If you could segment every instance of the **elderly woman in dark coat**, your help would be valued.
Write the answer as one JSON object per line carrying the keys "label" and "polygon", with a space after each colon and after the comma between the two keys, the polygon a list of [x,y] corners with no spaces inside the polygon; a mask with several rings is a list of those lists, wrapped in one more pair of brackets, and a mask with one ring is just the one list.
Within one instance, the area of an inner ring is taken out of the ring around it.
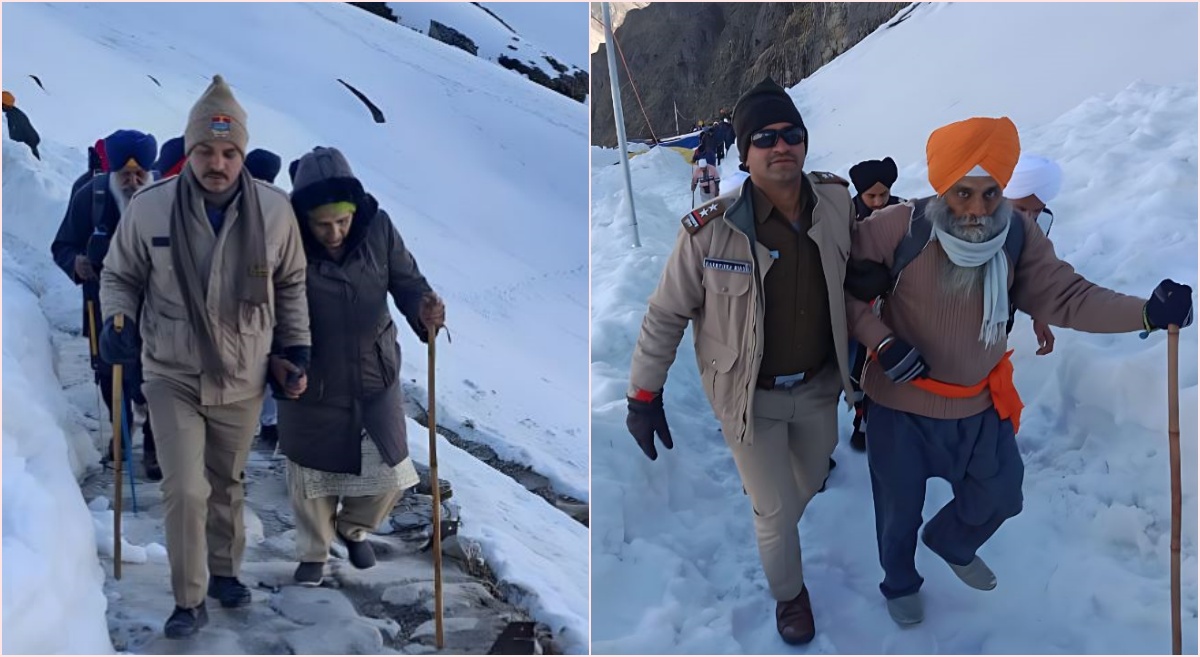
{"label": "elderly woman in dark coat", "polygon": [[388,302],[389,295],[422,343],[444,323],[444,306],[425,279],[390,219],[354,176],[344,156],[336,149],[319,147],[299,159],[291,198],[307,253],[307,293],[313,344],[310,368],[304,373],[282,358],[271,358],[272,376],[278,391],[289,381],[307,377],[305,392],[293,399],[279,400],[279,448],[288,459],[288,486],[296,520],[297,569],[294,578],[303,585],[319,586],[334,534],[346,544],[352,566],[371,568],[376,558],[365,536],[384,519],[404,491],[418,482],[408,451],[400,380],[400,349]]}

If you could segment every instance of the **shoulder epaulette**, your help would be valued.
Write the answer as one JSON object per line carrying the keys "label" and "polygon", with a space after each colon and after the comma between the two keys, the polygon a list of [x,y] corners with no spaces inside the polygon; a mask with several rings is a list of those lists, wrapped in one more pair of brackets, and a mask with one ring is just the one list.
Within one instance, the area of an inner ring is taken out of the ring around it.
{"label": "shoulder epaulette", "polygon": [[850,182],[833,173],[829,172],[813,171],[811,174],[813,182],[821,184],[840,184],[849,187]]}
{"label": "shoulder epaulette", "polygon": [[681,222],[689,234],[695,234],[713,219],[723,216],[726,211],[732,204],[735,198],[722,196],[712,200],[694,209],[682,218]]}

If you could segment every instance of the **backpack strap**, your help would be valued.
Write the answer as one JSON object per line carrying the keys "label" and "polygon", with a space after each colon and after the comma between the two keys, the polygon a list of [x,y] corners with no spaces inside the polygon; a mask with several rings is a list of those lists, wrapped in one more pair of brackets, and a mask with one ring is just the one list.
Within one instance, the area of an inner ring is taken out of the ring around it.
{"label": "backpack strap", "polygon": [[914,201],[914,207],[911,217],[908,231],[894,251],[891,275],[893,282],[892,289],[895,290],[895,285],[902,270],[920,254],[930,242],[932,234],[932,224],[925,216],[925,208],[930,198],[922,198]]}
{"label": "backpack strap", "polygon": [[1004,246],[1004,249],[1009,258],[1011,263],[1014,268],[1019,263],[1025,240],[1025,224],[1018,213],[1013,212],[1010,219],[1008,232]]}
{"label": "backpack strap", "polygon": [[[1025,240],[1025,225],[1019,214],[1014,211],[1010,217],[1008,233],[1004,245],[1004,249],[1014,270],[1019,263]],[[1016,307],[1013,298],[1012,290],[1009,289],[1009,317],[1006,327],[1006,334],[1010,334],[1015,322]]]}
{"label": "backpack strap", "polygon": [[109,198],[109,174],[103,173],[92,177],[92,194],[91,217],[93,229],[85,248],[87,257],[97,266],[101,263],[108,250],[111,234],[116,226],[108,226],[104,221],[104,214]]}

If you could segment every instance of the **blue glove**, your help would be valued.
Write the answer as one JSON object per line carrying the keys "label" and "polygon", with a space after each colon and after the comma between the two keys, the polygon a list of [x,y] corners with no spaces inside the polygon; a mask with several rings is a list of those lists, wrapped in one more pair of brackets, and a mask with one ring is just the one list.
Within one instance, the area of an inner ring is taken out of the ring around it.
{"label": "blue glove", "polygon": [[1165,279],[1155,289],[1151,297],[1144,306],[1144,322],[1146,330],[1165,329],[1172,324],[1182,328],[1189,326],[1193,323],[1193,313],[1192,290],[1190,286],[1179,284],[1169,279]]}
{"label": "blue glove", "polygon": [[137,324],[126,317],[122,331],[117,332],[114,325],[114,317],[110,317],[104,324],[99,340],[99,347],[100,355],[103,361],[113,365],[134,366],[140,364],[141,342]]}
{"label": "blue glove", "polygon": [[883,368],[887,377],[896,383],[907,383],[918,377],[924,375],[929,368],[918,351],[906,342],[894,336],[890,336],[882,342],[875,359]]}

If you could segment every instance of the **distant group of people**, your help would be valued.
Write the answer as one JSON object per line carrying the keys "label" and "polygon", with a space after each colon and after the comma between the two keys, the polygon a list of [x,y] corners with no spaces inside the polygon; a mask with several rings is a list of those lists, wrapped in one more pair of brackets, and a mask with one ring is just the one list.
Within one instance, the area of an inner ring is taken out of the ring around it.
{"label": "distant group of people", "polygon": [[729,110],[723,107],[719,112],[719,118],[709,124],[702,120],[697,123],[696,128],[699,133],[699,143],[693,151],[692,162],[695,163],[702,159],[709,163],[719,166],[724,159],[729,148],[733,145],[735,138]]}
{"label": "distant group of people", "polygon": [[84,332],[97,346],[92,363],[111,414],[129,411],[112,408],[113,364],[125,366],[127,397],[148,407],[143,450],[147,479],[162,479],[167,549],[176,608],[163,626],[167,638],[189,637],[207,622],[206,595],[231,608],[250,604],[251,592],[238,578],[245,544],[243,475],[257,425],[288,459],[288,488],[296,522],[297,583],[319,586],[333,538],[345,543],[352,566],[372,567],[376,558],[366,538],[418,477],[408,454],[400,379],[398,331],[387,305],[389,296],[420,341],[430,341],[445,323],[445,305],[428,283],[390,218],[355,176],[345,156],[335,148],[317,147],[291,163],[292,194],[271,185],[282,166],[278,154],[250,149],[247,115],[222,77],[217,75],[189,112],[183,136],[167,140],[159,151],[154,136],[130,128],[116,131],[89,148],[88,171],[76,181],[64,220],[51,247],[56,263],[84,291]]}
{"label": "distant group of people", "polygon": [[[1009,118],[969,118],[933,130],[927,142],[928,179],[936,195],[907,201],[890,194],[899,172],[890,158],[856,164],[850,171],[857,193],[851,197],[848,181],[832,173],[804,171],[809,132],[787,91],[768,78],[740,97],[731,116],[738,154],[750,177],[740,188],[704,202],[687,214],[643,320],[631,363],[627,428],[649,460],[674,445],[664,406],[664,383],[689,322],[701,380],[748,496],[763,569],[776,609],[777,632],[788,644],[808,643],[817,633],[802,564],[798,524],[808,504],[825,483],[838,437],[837,399],[865,395],[855,422],[855,446],[866,451],[873,495],[877,549],[884,576],[880,587],[890,617],[901,626],[922,622],[925,614],[915,562],[918,538],[968,586],[984,591],[996,587],[996,576],[978,554],[980,547],[1022,507],[1023,463],[1015,441],[1023,405],[1014,385],[1008,333],[1015,310],[1026,312],[1046,331],[1039,354],[1053,347],[1050,325],[1097,333],[1148,331],[1192,325],[1192,288],[1164,279],[1145,299],[1095,286],[1058,257],[1037,219],[1059,192],[1062,173],[1053,161],[1021,152],[1017,128]],[[922,527],[926,482],[932,476],[950,481],[955,497]]]}

